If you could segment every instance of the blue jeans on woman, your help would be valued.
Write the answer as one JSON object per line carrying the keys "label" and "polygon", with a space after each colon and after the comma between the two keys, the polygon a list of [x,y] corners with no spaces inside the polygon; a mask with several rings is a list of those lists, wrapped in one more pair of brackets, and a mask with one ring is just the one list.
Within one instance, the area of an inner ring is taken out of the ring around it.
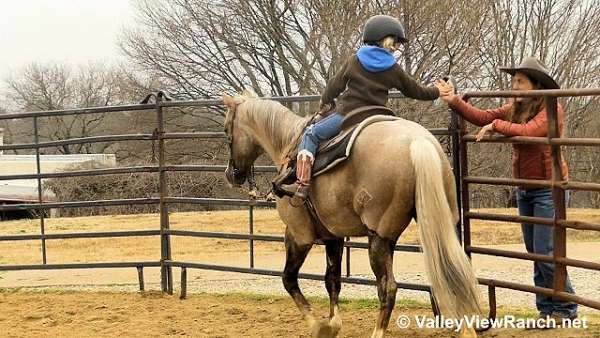
{"label": "blue jeans on woman", "polygon": [[[555,214],[555,208],[553,200],[552,191],[550,188],[523,190],[517,190],[517,202],[520,216],[530,216],[546,218],[553,218]],[[541,225],[524,223],[522,226],[523,237],[527,252],[532,253],[553,256],[553,227]],[[541,315],[548,316],[553,314],[565,318],[570,318],[576,316],[577,312],[577,303],[563,301],[544,295],[536,294],[536,306]],[[534,286],[553,289],[555,263],[538,262],[534,262]],[[575,293],[570,280],[567,275],[565,287],[565,291],[569,293]],[[565,198],[568,200],[568,191]]]}
{"label": "blue jeans on woman", "polygon": [[304,133],[299,148],[299,152],[305,150],[309,152],[314,156],[315,156],[320,143],[333,137],[340,132],[343,119],[343,116],[337,113],[335,113],[324,118],[316,123],[309,126]]}

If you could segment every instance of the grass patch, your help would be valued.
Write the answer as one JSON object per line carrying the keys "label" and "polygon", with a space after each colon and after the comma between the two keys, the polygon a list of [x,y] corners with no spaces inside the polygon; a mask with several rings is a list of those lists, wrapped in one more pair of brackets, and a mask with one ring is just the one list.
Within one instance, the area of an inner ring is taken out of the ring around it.
{"label": "grass patch", "polygon": [[[232,297],[237,297],[242,299],[251,301],[272,303],[282,301],[287,301],[292,299],[288,296],[281,296],[264,294],[247,292],[235,292],[224,294],[220,293],[218,294],[204,293],[192,294],[189,296],[203,296],[203,295],[225,299]],[[379,306],[379,300],[375,298],[342,298],[338,301],[346,310],[367,309],[377,309]],[[396,306],[413,309],[428,309],[432,306],[430,303],[413,299],[401,298],[403,299],[397,299]],[[329,298],[322,296],[306,296],[307,300],[313,305],[327,307],[329,306]]]}

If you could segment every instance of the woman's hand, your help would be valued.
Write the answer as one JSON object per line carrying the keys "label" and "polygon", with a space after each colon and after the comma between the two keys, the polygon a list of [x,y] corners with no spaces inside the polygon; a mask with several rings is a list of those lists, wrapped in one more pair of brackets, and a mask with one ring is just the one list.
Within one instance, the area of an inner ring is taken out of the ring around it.
{"label": "woman's hand", "polygon": [[454,86],[450,83],[447,82],[442,79],[438,79],[434,84],[438,89],[440,93],[440,98],[446,102],[448,103],[452,101],[456,95],[455,96],[455,91]]}
{"label": "woman's hand", "polygon": [[482,128],[478,133],[476,136],[476,142],[478,142],[488,133],[493,133],[493,123],[491,123],[483,127]]}

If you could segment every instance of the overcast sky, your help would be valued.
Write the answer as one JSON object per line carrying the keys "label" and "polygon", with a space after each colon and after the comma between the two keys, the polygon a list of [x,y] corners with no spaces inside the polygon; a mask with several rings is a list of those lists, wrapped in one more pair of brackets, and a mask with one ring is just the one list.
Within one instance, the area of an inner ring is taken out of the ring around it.
{"label": "overcast sky", "polygon": [[74,65],[91,62],[102,62],[111,63],[124,59],[116,45],[118,36],[124,27],[133,25],[133,5],[130,0],[0,0],[2,7],[0,11],[0,40],[2,44],[0,55],[0,81],[29,63],[63,62]]}

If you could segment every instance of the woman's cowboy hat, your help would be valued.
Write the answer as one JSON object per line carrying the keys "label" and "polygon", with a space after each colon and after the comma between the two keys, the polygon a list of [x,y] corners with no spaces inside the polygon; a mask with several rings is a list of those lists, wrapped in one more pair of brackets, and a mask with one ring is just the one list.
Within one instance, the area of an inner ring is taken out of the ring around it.
{"label": "woman's cowboy hat", "polygon": [[500,70],[514,76],[516,72],[520,72],[524,73],[532,79],[538,82],[546,89],[559,89],[560,87],[556,81],[550,76],[547,67],[540,61],[534,57],[525,57],[519,66],[513,68],[509,67],[501,67]]}

